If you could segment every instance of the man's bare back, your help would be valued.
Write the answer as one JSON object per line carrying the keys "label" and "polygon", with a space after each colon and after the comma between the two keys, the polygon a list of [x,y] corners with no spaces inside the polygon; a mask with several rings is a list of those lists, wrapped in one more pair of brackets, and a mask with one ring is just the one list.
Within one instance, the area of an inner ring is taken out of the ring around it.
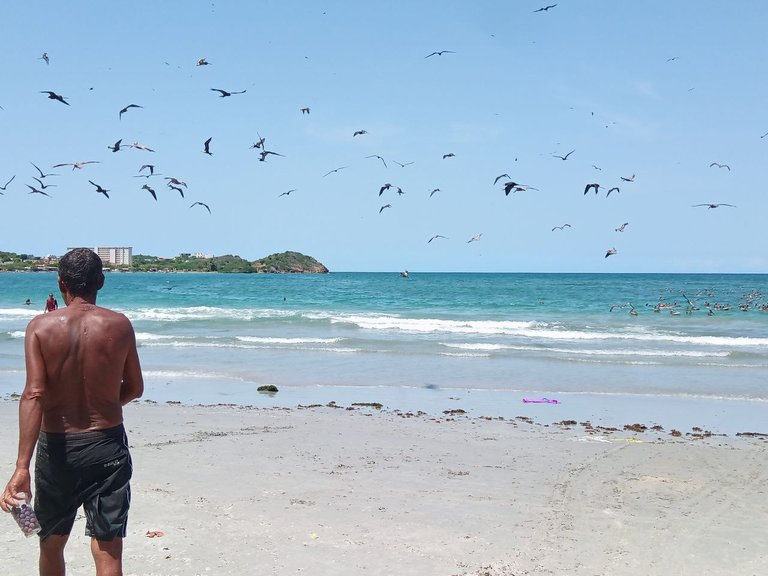
{"label": "man's bare back", "polygon": [[48,432],[72,432],[112,428],[122,423],[122,406],[136,396],[135,392],[143,385],[138,359],[133,328],[126,316],[98,306],[80,297],[68,298],[67,307],[37,317],[29,324],[26,335],[27,375],[31,387],[42,391],[42,430]]}

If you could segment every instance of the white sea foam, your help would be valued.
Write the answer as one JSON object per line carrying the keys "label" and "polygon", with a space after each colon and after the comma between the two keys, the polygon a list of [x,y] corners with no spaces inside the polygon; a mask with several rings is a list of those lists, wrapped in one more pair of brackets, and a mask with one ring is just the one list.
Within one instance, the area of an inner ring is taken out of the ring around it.
{"label": "white sea foam", "polygon": [[132,321],[168,321],[166,322],[197,320],[226,320],[226,319],[247,321],[261,318],[292,317],[297,313],[291,311],[271,309],[237,308],[226,308],[203,306],[195,307],[167,308],[145,308],[134,310],[127,310],[122,312]]}
{"label": "white sea foam", "polygon": [[650,349],[641,350],[635,349],[602,349],[554,348],[542,346],[523,346],[496,344],[470,343],[440,343],[445,347],[469,350],[480,350],[497,351],[502,350],[529,351],[546,353],[550,352],[554,353],[602,356],[650,356],[673,357],[728,357],[731,352],[723,351],[705,351],[683,350],[678,351]]}
{"label": "white sea foam", "polygon": [[25,337],[25,331],[12,331],[8,333],[11,338],[20,339],[26,338]]}
{"label": "white sea foam", "polygon": [[343,338],[304,338],[296,337],[292,338],[276,337],[235,336],[237,340],[245,342],[272,344],[296,344],[331,343],[340,342]]}

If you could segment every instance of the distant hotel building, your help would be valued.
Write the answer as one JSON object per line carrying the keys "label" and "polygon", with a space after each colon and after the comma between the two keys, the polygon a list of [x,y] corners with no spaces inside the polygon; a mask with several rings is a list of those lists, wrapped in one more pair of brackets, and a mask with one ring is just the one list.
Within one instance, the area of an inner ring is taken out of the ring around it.
{"label": "distant hotel building", "polygon": [[[91,249],[102,259],[103,263],[124,266],[132,266],[132,247],[96,247]],[[72,248],[68,248],[70,251]]]}

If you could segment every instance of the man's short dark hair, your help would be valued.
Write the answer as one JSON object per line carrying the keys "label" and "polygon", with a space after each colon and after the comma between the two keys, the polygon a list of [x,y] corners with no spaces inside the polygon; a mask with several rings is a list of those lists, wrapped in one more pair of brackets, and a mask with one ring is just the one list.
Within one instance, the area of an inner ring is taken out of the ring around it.
{"label": "man's short dark hair", "polygon": [[99,256],[91,250],[86,248],[76,248],[65,254],[59,261],[58,269],[60,278],[70,293],[74,296],[83,296],[95,294],[103,285],[104,280],[102,262]]}

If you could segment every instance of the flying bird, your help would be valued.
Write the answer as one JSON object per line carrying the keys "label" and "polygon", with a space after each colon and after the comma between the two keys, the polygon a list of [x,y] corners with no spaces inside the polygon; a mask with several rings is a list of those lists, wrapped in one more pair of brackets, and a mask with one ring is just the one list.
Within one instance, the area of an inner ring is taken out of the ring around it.
{"label": "flying bird", "polygon": [[38,177],[33,177],[39,184],[42,190],[46,189],[48,187],[56,187],[56,185],[50,184],[44,184],[41,179],[37,178]]}
{"label": "flying bird", "polygon": [[136,149],[151,152],[155,152],[154,150],[136,142],[132,143],[134,144],[126,144],[126,146]]}
{"label": "flying bird", "polygon": [[618,232],[622,232],[624,231],[626,226],[630,224],[627,222],[625,222],[619,227],[614,230]]}
{"label": "flying bird", "polygon": [[430,57],[436,55],[440,56],[446,53],[455,53],[454,51],[448,50],[443,50],[441,51],[435,51],[425,56],[425,59]]}
{"label": "flying bird", "polygon": [[511,178],[508,174],[504,173],[496,177],[493,184],[496,185],[496,184],[501,178],[506,177],[506,178],[511,179]]}
{"label": "flying bird", "polygon": [[154,175],[154,171],[155,165],[154,165],[145,164],[140,167],[139,172],[141,172],[145,169],[149,169],[149,176]]}
{"label": "flying bird", "polygon": [[448,239],[447,237],[438,234],[433,236],[426,242],[429,243],[438,238],[447,239]]}
{"label": "flying bird", "polygon": [[30,192],[27,194],[41,194],[50,197],[50,195],[42,190],[40,190],[30,185],[26,185],[29,189],[30,187]]}
{"label": "flying bird", "polygon": [[371,155],[364,157],[367,158],[377,158],[381,160],[385,167],[386,169],[387,167],[387,166],[386,162],[383,157],[382,157],[379,155],[373,154],[375,155]]}
{"label": "flying bird", "polygon": [[392,184],[388,183],[386,183],[380,187],[379,196],[381,196],[385,190],[389,190],[392,186]]}
{"label": "flying bird", "polygon": [[729,165],[725,164],[721,164],[716,162],[714,162],[710,164],[710,167],[726,168],[729,172],[731,170]]}
{"label": "flying bird", "polygon": [[553,5],[548,5],[546,6],[533,11],[534,13],[541,12],[545,12],[552,8],[556,7],[558,5],[556,4],[551,4]]}
{"label": "flying bird", "polygon": [[600,185],[596,183],[591,183],[593,184],[587,184],[584,191],[584,195],[586,195],[590,189],[594,189],[596,195],[598,193],[598,189],[602,187]]}
{"label": "flying bird", "polygon": [[6,191],[8,185],[15,179],[16,175],[13,175],[10,180],[8,180],[4,186],[0,187],[0,190]]}
{"label": "flying bird", "polygon": [[606,251],[605,258],[609,257],[609,256],[617,254],[617,250],[615,248],[611,248]]}
{"label": "flying bird", "polygon": [[85,165],[95,163],[101,163],[98,161],[82,161],[84,162],[67,163],[63,163],[51,166],[54,168],[56,167],[73,166],[72,170],[78,169],[82,169]]}
{"label": "flying bird", "polygon": [[121,148],[122,139],[121,139],[117,141],[116,141],[114,145],[110,146],[108,146],[108,149],[112,150],[113,153],[119,151]]}
{"label": "flying bird", "polygon": [[679,57],[677,56],[673,57],[671,57],[667,59],[666,58],[666,62],[670,62],[679,59]]}
{"label": "flying bird", "polygon": [[293,192],[297,190],[295,189],[291,189],[287,191],[280,194],[279,195],[278,197],[287,196],[288,196]]}
{"label": "flying bird", "polygon": [[435,193],[440,191],[440,189],[438,188],[436,188],[431,191],[430,192],[429,197],[431,198]]}
{"label": "flying bird", "polygon": [[360,135],[368,134],[366,130],[358,130],[353,133],[353,137]]}
{"label": "flying bird", "polygon": [[302,114],[310,114],[310,108],[308,107],[302,107],[300,110]]}
{"label": "flying bird", "polygon": [[64,104],[69,105],[69,103],[65,101],[67,98],[52,91],[40,91],[40,93],[44,93],[48,94],[48,98],[53,100],[57,100]]}
{"label": "flying bird", "polygon": [[576,150],[572,150],[563,156],[554,154],[552,156],[556,158],[558,158],[564,161],[568,159],[567,158]]}
{"label": "flying bird", "polygon": [[621,180],[627,182],[633,182],[635,179],[635,174],[634,174],[630,177],[620,177]]}
{"label": "flying bird", "polygon": [[620,189],[617,187],[611,187],[607,192],[606,197],[608,197],[612,191],[615,191],[620,193]]}
{"label": "flying bird", "polygon": [[168,184],[170,185],[171,184],[179,186],[183,186],[187,189],[187,185],[185,182],[181,181],[174,177],[165,177],[164,179],[169,180]]}
{"label": "flying bird", "polygon": [[168,183],[168,188],[179,192],[182,198],[185,198],[183,189],[170,183]]}
{"label": "flying bird", "polygon": [[57,174],[49,173],[43,173],[38,166],[31,162],[30,162],[38,171],[40,174],[40,178],[43,179],[48,176],[54,175],[58,175]]}
{"label": "flying bird", "polygon": [[538,189],[528,185],[524,185],[511,181],[504,183],[504,188],[505,196],[507,196],[512,192],[524,191],[529,190],[534,190],[538,191]]}
{"label": "flying bird", "polygon": [[203,152],[208,155],[212,155],[212,152],[210,152],[210,143],[213,137],[209,137],[204,143],[204,148]]}
{"label": "flying bird", "polygon": [[724,203],[719,203],[715,204],[711,203],[710,204],[704,203],[702,204],[693,205],[693,207],[696,207],[705,206],[709,209],[710,209],[716,208],[720,206],[737,207],[735,206],[730,204]]}
{"label": "flying bird", "polygon": [[566,223],[560,226],[556,226],[551,229],[551,231],[558,230],[562,230],[566,227],[570,228],[571,226],[570,224]]}
{"label": "flying bird", "polygon": [[232,95],[238,94],[242,94],[246,92],[246,90],[229,92],[230,91],[223,90],[221,89],[211,88],[211,91],[216,91],[220,93],[220,97],[228,97]]}
{"label": "flying bird", "polygon": [[266,159],[268,155],[273,155],[277,156],[284,157],[284,155],[271,151],[266,150],[262,150],[260,153],[259,161],[260,161],[264,162]]}
{"label": "flying bird", "polygon": [[258,140],[249,148],[254,149],[263,149],[265,144],[265,138],[260,136],[260,135],[257,131]]}
{"label": "flying bird", "polygon": [[454,153],[445,153],[447,154],[443,154],[442,158],[444,159],[452,157],[456,156],[455,155]]}
{"label": "flying bird", "polygon": [[211,212],[210,207],[205,203],[198,201],[196,201],[190,205],[190,208],[194,207],[195,205],[199,205],[204,207],[209,213],[210,214]]}
{"label": "flying bird", "polygon": [[141,188],[148,191],[153,197],[157,202],[157,196],[155,190],[146,184],[144,184]]}
{"label": "flying bird", "polygon": [[202,66],[211,64],[205,59],[207,58],[200,58],[197,62],[196,66]]}
{"label": "flying bird", "polygon": [[323,177],[325,177],[333,173],[335,173],[346,168],[347,168],[347,166],[344,166],[331,170],[323,175]]}
{"label": "flying bird", "polygon": [[479,234],[470,238],[467,242],[468,243],[479,241],[482,235],[482,233]]}
{"label": "flying bird", "polygon": [[99,193],[103,194],[106,198],[110,198],[108,194],[109,190],[105,189],[99,185],[88,179],[89,183],[90,183],[96,187],[96,192]]}
{"label": "flying bird", "polygon": [[401,163],[397,161],[393,160],[395,163],[402,167],[403,167],[410,165],[415,163],[413,162],[411,162]]}
{"label": "flying bird", "polygon": [[131,108],[143,108],[142,106],[133,104],[130,104],[120,110],[119,113],[119,119],[121,119],[122,115],[126,112]]}
{"label": "flying bird", "polygon": [[49,64],[49,57],[46,51],[37,59],[41,59],[44,60],[47,65]]}
{"label": "flying bird", "polygon": [[391,204],[386,204],[380,207],[379,213],[381,213],[384,209],[389,208],[391,208]]}

